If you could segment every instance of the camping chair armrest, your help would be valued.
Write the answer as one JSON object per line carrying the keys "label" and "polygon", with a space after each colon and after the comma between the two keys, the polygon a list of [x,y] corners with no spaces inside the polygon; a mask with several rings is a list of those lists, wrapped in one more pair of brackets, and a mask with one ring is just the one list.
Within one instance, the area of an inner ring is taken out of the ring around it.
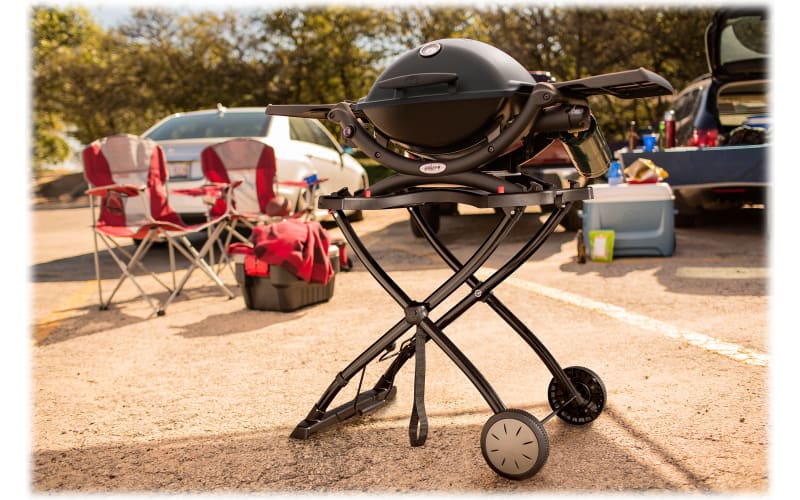
{"label": "camping chair armrest", "polygon": [[233,197],[233,189],[243,183],[240,179],[233,183],[217,182],[208,182],[196,188],[191,188],[171,190],[170,193],[178,195],[182,195],[202,198],[203,202],[211,208],[220,200],[224,200],[225,205],[224,215],[228,215],[231,209]]}
{"label": "camping chair armrest", "polygon": [[233,183],[215,182],[209,182],[195,188],[177,189],[169,191],[173,194],[196,197],[213,198],[221,198],[227,196],[231,188],[236,188],[242,183],[241,179]]}
{"label": "camping chair armrest", "polygon": [[114,185],[97,186],[86,190],[85,194],[92,196],[104,197],[111,191],[116,192],[131,197],[138,196],[147,190],[146,185],[122,184],[112,184]]}
{"label": "camping chair armrest", "polygon": [[316,178],[310,181],[306,179],[299,181],[277,181],[278,186],[279,185],[295,187],[306,187],[315,186],[320,184],[328,180],[327,178]]}
{"label": "camping chair armrest", "polygon": [[151,214],[151,210],[148,201],[148,189],[146,185],[140,184],[113,184],[93,187],[86,190],[85,194],[89,196],[90,206],[93,212],[95,210],[94,197],[102,199],[101,204],[109,202],[112,194],[113,193],[129,198],[137,198],[141,204],[145,218],[149,221],[155,222]]}

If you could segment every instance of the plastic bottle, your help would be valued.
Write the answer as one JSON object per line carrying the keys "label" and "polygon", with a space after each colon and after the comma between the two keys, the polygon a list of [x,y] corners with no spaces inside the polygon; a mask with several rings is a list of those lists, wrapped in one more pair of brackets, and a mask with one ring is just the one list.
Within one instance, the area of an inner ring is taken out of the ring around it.
{"label": "plastic bottle", "polygon": [[636,131],[636,121],[631,121],[629,125],[628,138],[628,146],[629,152],[633,152],[636,145],[636,140],[637,142],[638,135]]}
{"label": "plastic bottle", "polygon": [[675,121],[674,110],[669,110],[664,114],[665,132],[665,148],[671,148],[675,147]]}
{"label": "plastic bottle", "polygon": [[621,165],[618,160],[613,160],[610,164],[608,174],[608,185],[617,185],[625,182],[624,179],[622,170]]}

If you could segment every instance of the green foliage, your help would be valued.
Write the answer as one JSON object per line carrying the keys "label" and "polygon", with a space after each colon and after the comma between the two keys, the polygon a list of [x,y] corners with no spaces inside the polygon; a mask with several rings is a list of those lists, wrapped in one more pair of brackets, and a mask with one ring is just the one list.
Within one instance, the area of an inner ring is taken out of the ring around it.
{"label": "green foliage", "polygon": [[[218,102],[228,106],[265,106],[271,103],[326,103],[365,96],[384,67],[400,54],[429,40],[450,37],[469,37],[490,43],[512,55],[530,70],[549,70],[559,81],[643,66],[665,76],[677,90],[706,70],[703,33],[714,11],[684,7],[594,9],[578,7],[559,8],[542,4],[511,4],[491,7],[392,7],[388,8],[322,7],[210,11],[186,14],[163,8],[132,8],[125,23],[107,30],[99,28],[84,8],[33,7],[32,11],[33,165],[61,161],[67,153],[63,139],[67,127],[81,144],[117,132],[141,133],[159,119],[173,112],[215,107]],[[609,141],[623,140],[626,124],[633,120],[642,125],[658,122],[669,101],[664,99],[625,101],[599,97],[592,104]]]}
{"label": "green foliage", "polygon": [[34,171],[38,171],[46,164],[63,162],[71,155],[70,148],[64,137],[66,133],[64,108],[61,104],[64,96],[64,89],[58,75],[61,63],[70,57],[70,52],[86,44],[97,35],[97,28],[89,19],[85,9],[68,8],[63,10],[52,8],[38,7],[33,10],[31,20],[33,101],[31,154]]}
{"label": "green foliage", "polygon": [[52,114],[46,114],[44,115],[39,115],[35,121],[33,134],[36,139],[32,147],[32,155],[34,172],[40,171],[44,165],[62,162],[67,160],[71,154],[71,150],[63,135],[65,128],[58,118],[58,117]]}

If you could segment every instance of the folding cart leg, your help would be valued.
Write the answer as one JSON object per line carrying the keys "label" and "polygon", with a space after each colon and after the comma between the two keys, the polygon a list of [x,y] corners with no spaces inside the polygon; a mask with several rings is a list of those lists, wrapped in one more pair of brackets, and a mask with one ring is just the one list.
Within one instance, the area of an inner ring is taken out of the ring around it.
{"label": "folding cart leg", "polygon": [[[416,210],[410,207],[412,218],[417,219],[423,234],[455,273],[423,302],[414,302],[398,287],[369,254],[340,211],[334,212],[334,216],[350,246],[370,273],[404,309],[405,317],[339,374],[306,418],[294,430],[292,437],[303,439],[324,428],[356,415],[370,412],[395,396],[394,378],[398,371],[411,357],[416,356],[414,404],[408,433],[413,447],[425,443],[427,428],[424,405],[424,364],[425,344],[430,338],[461,369],[489,404],[494,414],[486,423],[481,434],[481,451],[488,465],[500,475],[512,479],[525,479],[537,473],[545,463],[549,454],[549,442],[543,423],[556,414],[569,424],[582,425],[595,419],[605,404],[605,390],[599,378],[590,370],[580,367],[561,368],[546,348],[516,316],[492,294],[493,289],[514,272],[538,250],[572,205],[558,202],[560,207],[518,252],[483,283],[473,275],[488,258],[523,212],[521,208],[505,209],[504,219],[464,265],[438,240]],[[554,376],[548,391],[548,398],[553,412],[542,422],[524,410],[507,409],[483,376],[464,354],[448,339],[442,330],[479,301],[486,302],[531,346]],[[383,351],[394,351],[394,342],[412,326],[418,327],[412,342],[408,341],[401,346],[396,359],[380,378],[374,389],[360,394],[361,381],[354,400],[330,411],[326,411],[331,401],[357,372],[364,373],[365,367]],[[474,290],[434,322],[427,314],[465,283]]]}
{"label": "folding cart leg", "polygon": [[[514,272],[537,251],[572,207],[571,202],[553,212],[545,223],[524,247],[502,268],[490,279],[495,285],[487,286],[472,275],[467,280],[467,284],[476,292],[464,307],[469,307],[479,299],[488,304],[537,354],[556,380],[573,396],[575,404],[582,405],[587,403],[549,351],[528,327],[516,316],[491,292],[494,287]],[[455,271],[463,268],[461,262],[444,245],[424,219],[417,206],[407,208],[420,229],[422,234],[444,261]],[[451,320],[447,314],[443,318],[443,329]],[[398,358],[398,362],[413,355],[413,349],[406,357]],[[392,369],[396,373],[398,366]]]}
{"label": "folding cart leg", "polygon": [[[467,281],[475,292],[447,313],[440,321],[444,325],[459,315],[459,307],[472,307],[472,297],[480,297],[530,345],[554,376],[548,388],[548,398],[552,411],[546,418],[541,421],[526,411],[512,409],[497,411],[486,423],[481,434],[481,451],[488,465],[499,475],[512,479],[526,479],[537,473],[545,463],[549,454],[549,441],[543,424],[555,415],[571,425],[583,425],[592,421],[602,412],[606,398],[606,390],[600,378],[591,370],[581,367],[561,368],[550,353],[536,337],[492,292],[494,287],[512,273],[539,248],[571,207],[569,203],[550,217],[544,225],[520,251],[484,283],[471,275]],[[420,232],[454,271],[463,267],[459,260],[442,244],[416,207],[408,207],[413,219],[419,226]],[[421,343],[405,345],[403,356],[399,356],[387,372],[395,374],[405,361],[419,351]]]}
{"label": "folding cart leg", "polygon": [[311,434],[345,419],[374,409],[394,395],[393,378],[382,377],[372,391],[357,395],[353,401],[329,411],[328,406],[350,379],[383,352],[391,350],[391,346],[412,326],[417,326],[445,352],[473,383],[493,410],[499,411],[504,407],[494,391],[480,373],[444,334],[440,322],[434,323],[426,316],[454,292],[484,264],[522,215],[522,209],[508,212],[467,262],[422,302],[417,302],[408,297],[371,256],[362,242],[354,232],[352,227],[342,211],[334,211],[333,215],[350,247],[370,273],[403,309],[405,317],[388,330],[384,335],[350,364],[344,371],[340,372],[308,415],[296,428],[291,437],[305,439]]}

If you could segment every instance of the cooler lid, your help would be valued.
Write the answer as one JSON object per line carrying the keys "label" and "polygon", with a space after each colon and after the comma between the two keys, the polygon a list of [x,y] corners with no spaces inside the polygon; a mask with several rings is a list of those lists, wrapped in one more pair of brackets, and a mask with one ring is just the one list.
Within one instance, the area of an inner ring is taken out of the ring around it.
{"label": "cooler lid", "polygon": [[617,185],[599,184],[591,184],[593,195],[592,200],[585,200],[584,203],[600,202],[653,201],[673,200],[674,196],[671,188],[668,183],[659,182],[657,183],[649,183],[637,184],[625,183]]}

